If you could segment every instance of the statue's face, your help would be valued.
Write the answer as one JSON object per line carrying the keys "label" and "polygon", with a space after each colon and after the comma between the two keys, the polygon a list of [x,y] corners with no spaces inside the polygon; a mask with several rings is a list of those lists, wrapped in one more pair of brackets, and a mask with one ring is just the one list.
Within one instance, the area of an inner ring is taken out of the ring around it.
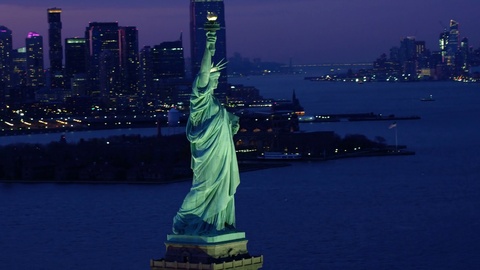
{"label": "statue's face", "polygon": [[218,84],[218,78],[214,78],[216,79],[213,79],[211,83],[212,83],[212,86],[215,90],[217,88]]}

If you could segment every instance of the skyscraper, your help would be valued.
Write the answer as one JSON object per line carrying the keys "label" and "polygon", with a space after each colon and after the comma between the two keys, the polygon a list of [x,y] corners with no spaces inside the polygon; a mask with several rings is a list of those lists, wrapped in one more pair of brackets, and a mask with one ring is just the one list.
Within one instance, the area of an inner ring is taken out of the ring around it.
{"label": "skyscraper", "polygon": [[[176,41],[167,41],[155,46],[151,50],[151,59],[152,81],[153,91],[150,92],[155,99],[160,100],[165,103],[174,103],[178,101],[178,90],[184,87],[185,83],[185,66],[183,49],[182,38]],[[192,85],[189,82],[188,85]]]}
{"label": "skyscraper", "polygon": [[117,93],[120,86],[119,53],[119,30],[117,22],[92,22],[86,29],[85,33],[87,53],[87,67],[89,83],[89,95],[99,97],[106,99],[114,98]]}
{"label": "skyscraper", "polygon": [[13,71],[12,54],[12,31],[4,26],[0,26],[0,102],[4,101],[5,95],[4,91],[12,86],[12,75]]}
{"label": "skyscraper", "polygon": [[459,50],[459,23],[454,20],[450,20],[450,28],[447,32],[446,28],[442,34],[441,32],[439,39],[439,43],[443,61],[450,69],[454,68],[455,64],[455,57]]}
{"label": "skyscraper", "polygon": [[50,66],[51,84],[51,88],[63,88],[64,84],[63,74],[62,70],[63,62],[63,53],[61,33],[62,27],[61,18],[61,14],[62,10],[59,8],[48,8],[47,11],[49,27],[49,50]]}
{"label": "skyscraper", "polygon": [[141,96],[146,100],[152,100],[154,95],[153,90],[153,75],[152,71],[153,69],[152,52],[152,48],[149,46],[145,46],[140,50],[139,55],[139,91]]}
{"label": "skyscraper", "polygon": [[75,74],[86,74],[87,71],[86,66],[86,54],[87,50],[86,45],[86,39],[84,38],[74,37],[76,38],[69,38],[65,39],[65,84],[67,89],[70,89],[71,84],[70,80],[74,77]]}
{"label": "skyscraper", "polygon": [[450,20],[450,29],[448,38],[447,53],[450,57],[451,56],[455,57],[455,54],[458,52],[459,48],[459,23],[454,20]]}
{"label": "skyscraper", "polygon": [[[43,47],[43,37],[35,32],[29,32],[29,33],[26,39],[26,53],[27,61],[26,59],[27,69],[27,86],[34,88],[42,87],[45,84],[44,79],[44,70]],[[33,96],[29,96],[26,98],[33,98]]]}
{"label": "skyscraper", "polygon": [[[220,28],[217,32],[216,50],[213,59],[214,63],[217,63],[223,59],[227,60],[226,45],[226,32],[225,15],[224,0],[191,0],[190,9],[190,31],[191,43],[192,75],[195,77],[198,73],[205,47],[206,39],[206,32],[204,28],[204,25],[207,20],[207,12],[214,12],[218,17],[217,21],[220,25]],[[215,93],[222,101],[225,96],[227,89],[227,71],[223,70],[219,79],[219,84]]]}
{"label": "skyscraper", "polygon": [[183,79],[185,76],[185,66],[183,49],[182,40],[180,39],[176,41],[163,42],[159,45],[154,46],[152,54],[153,62],[153,79]]}
{"label": "skyscraper", "polygon": [[420,69],[426,69],[430,67],[429,64],[429,57],[430,59],[429,51],[427,50],[425,41],[417,41],[415,42],[416,50],[416,58],[417,68]]}
{"label": "skyscraper", "polygon": [[12,84],[14,87],[19,86],[25,86],[26,84],[26,80],[27,68],[26,64],[27,60],[26,53],[26,47],[22,47],[12,51],[12,61],[13,67]]}
{"label": "skyscraper", "polygon": [[445,28],[444,30],[439,36],[439,46],[440,52],[442,59],[442,63],[446,62],[447,51],[447,47],[449,42],[449,33]]}
{"label": "skyscraper", "polygon": [[138,93],[138,52],[138,31],[136,27],[131,26],[129,27],[119,27],[119,32],[120,40],[119,44],[120,48],[119,50],[120,56],[120,67],[122,74],[122,80],[120,90],[120,94],[127,95],[134,95]]}
{"label": "skyscraper", "polygon": [[459,52],[457,53],[456,64],[457,69],[459,73],[459,74],[468,76],[470,69],[471,62],[470,57],[470,49],[469,42],[468,38],[463,38],[460,43]]}

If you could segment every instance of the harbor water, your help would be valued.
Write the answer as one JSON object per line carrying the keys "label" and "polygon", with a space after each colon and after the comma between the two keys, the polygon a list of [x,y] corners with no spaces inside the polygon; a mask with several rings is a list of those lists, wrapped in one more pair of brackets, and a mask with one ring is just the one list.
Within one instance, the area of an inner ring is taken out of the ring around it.
{"label": "harbor water", "polygon": [[[420,116],[421,120],[398,120],[396,130],[389,128],[391,121],[318,123],[302,124],[301,129],[306,131],[331,130],[341,134],[365,134],[368,138],[382,137],[390,144],[395,144],[395,131],[398,143],[417,153],[412,156],[371,157],[317,162],[295,162],[291,166],[243,173],[236,197],[237,228],[246,232],[250,254],[264,256],[264,270],[295,269],[480,269],[480,229],[480,129],[477,124],[480,113],[480,85],[449,82],[399,83],[334,83],[305,81],[302,75],[279,76],[272,75],[246,78],[232,78],[230,82],[256,86],[264,97],[291,99],[293,90],[308,114],[359,113],[369,112],[400,116]],[[171,229],[172,219],[190,187],[189,181],[164,185],[16,184],[0,184],[0,269],[149,269],[149,261],[164,256],[166,235]],[[436,101],[424,102],[419,100],[432,95]]]}

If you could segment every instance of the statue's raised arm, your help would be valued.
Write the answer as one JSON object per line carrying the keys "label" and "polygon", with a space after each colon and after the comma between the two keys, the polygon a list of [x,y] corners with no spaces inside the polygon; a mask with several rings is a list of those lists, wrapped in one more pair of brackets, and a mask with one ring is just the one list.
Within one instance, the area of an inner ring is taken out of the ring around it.
{"label": "statue's raised arm", "polygon": [[215,32],[212,32],[208,31],[206,35],[206,43],[205,50],[201,63],[200,70],[198,76],[198,86],[201,88],[206,87],[209,81],[212,65],[212,58],[214,54],[215,50],[215,45],[217,37]]}
{"label": "statue's raised arm", "polygon": [[200,70],[193,83],[190,101],[190,114],[186,130],[187,137],[190,142],[191,154],[191,167],[193,171],[193,177],[192,186],[173,220],[173,230],[174,234],[193,235],[217,235],[236,231],[235,226],[235,214],[234,195],[240,182],[239,173],[233,138],[234,133],[238,130],[238,117],[228,112],[214,95],[214,91],[217,87],[220,71],[224,68],[225,63],[212,64],[212,57],[215,52],[216,32],[219,28],[215,17],[210,13],[206,26],[207,34],[204,55],[201,63]]}

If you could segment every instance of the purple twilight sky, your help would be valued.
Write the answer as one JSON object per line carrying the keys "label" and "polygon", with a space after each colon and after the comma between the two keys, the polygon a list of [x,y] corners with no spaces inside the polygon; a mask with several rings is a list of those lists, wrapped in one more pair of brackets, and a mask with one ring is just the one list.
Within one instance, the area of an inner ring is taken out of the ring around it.
{"label": "purple twilight sky", "polygon": [[[392,46],[398,46],[401,39],[407,36],[414,36],[418,40],[426,41],[427,49],[438,50],[438,37],[451,18],[460,22],[460,36],[469,38],[471,47],[480,48],[480,20],[478,14],[480,7],[479,0],[315,0],[225,0],[226,16],[228,55],[238,52],[249,58],[259,57],[264,61],[274,61],[288,64],[290,57],[294,64],[338,63],[371,62],[382,53],[387,53]],[[95,21],[99,22],[118,21],[120,26],[137,26],[139,30],[140,48],[146,45],[156,45],[164,41],[176,40],[183,31],[186,58],[189,56],[189,0],[56,0],[0,0],[0,23],[13,31],[14,48],[23,47],[28,31],[35,31],[44,36],[44,44],[48,46],[48,27],[46,9],[52,7],[62,8],[62,39],[69,37],[82,36],[88,23]]]}

